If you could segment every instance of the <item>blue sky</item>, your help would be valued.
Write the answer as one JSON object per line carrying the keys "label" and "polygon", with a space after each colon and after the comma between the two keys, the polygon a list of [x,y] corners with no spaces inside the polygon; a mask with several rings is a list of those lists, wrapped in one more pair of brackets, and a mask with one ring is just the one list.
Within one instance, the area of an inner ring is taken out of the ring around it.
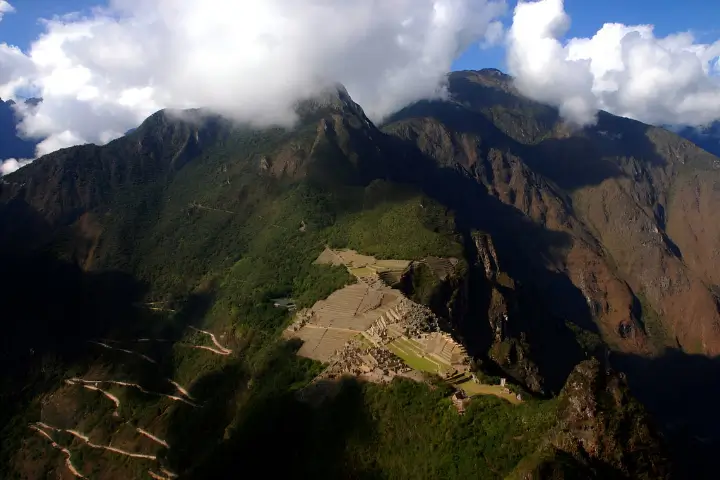
{"label": "blue sky", "polygon": [[[454,0],[439,11],[445,21],[438,23],[436,6],[431,0],[117,0],[127,6],[121,20],[90,16],[92,7],[106,7],[109,0],[9,0],[15,9],[0,21],[0,98],[43,97],[41,106],[25,113],[22,125],[25,136],[42,139],[37,156],[80,143],[104,143],[121,135],[161,108],[205,107],[263,127],[293,119],[293,104],[320,86],[319,78],[343,83],[372,119],[379,119],[415,101],[435,95],[448,69],[498,68],[515,76],[517,90],[526,97],[558,108],[565,119],[577,125],[592,125],[599,109],[657,125],[704,125],[720,120],[720,27],[714,23],[720,16],[720,0],[563,0],[540,0],[520,6],[511,0],[503,17],[498,4],[477,0]],[[453,63],[454,45],[469,30],[481,33],[499,19],[509,31],[509,42],[486,50],[474,44]],[[69,30],[54,23],[33,57],[26,56],[30,46],[47,28],[41,20],[77,13],[71,31],[91,33],[65,41]],[[567,14],[572,22],[565,38],[548,39],[547,34]],[[574,42],[570,51],[553,41],[592,37],[608,23],[617,24],[590,42]],[[693,32],[694,42],[685,36],[666,38],[671,34]],[[19,45],[25,56],[2,44]],[[654,25],[653,34],[635,25]],[[508,51],[513,64],[505,65]],[[151,24],[145,21],[148,17],[159,19]]]}
{"label": "blue sky", "polygon": [[[711,42],[720,37],[720,25],[716,22],[720,16],[720,2],[715,0],[565,0],[565,9],[573,21],[568,36],[573,37],[582,37],[591,36],[606,23],[622,23],[627,25],[642,24],[651,24],[656,26],[656,35],[661,36],[683,31],[692,31],[699,41]],[[471,48],[455,64],[455,69],[473,69],[490,66],[505,70],[504,51],[500,46],[487,51],[482,51],[478,48]],[[512,1],[505,21],[506,27],[511,19],[512,9],[516,2]]]}
{"label": "blue sky", "polygon": [[27,49],[30,43],[44,30],[39,18],[51,18],[58,15],[62,15],[72,12],[81,12],[101,3],[96,0],[8,0],[15,8],[15,12],[6,15],[0,25],[0,41]]}
{"label": "blue sky", "polygon": [[[713,41],[720,37],[720,26],[715,22],[720,16],[720,2],[711,0],[565,0],[565,9],[572,19],[572,25],[568,36],[592,36],[604,23],[613,22],[628,24],[652,24],[656,26],[656,33],[661,36],[680,31],[693,31],[700,41]],[[13,0],[16,11],[0,22],[0,41],[19,46],[25,50],[40,33],[43,27],[38,18],[47,18],[72,12],[87,12],[91,7],[105,4],[97,0]],[[503,47],[496,47],[485,51],[473,46],[458,59],[454,65],[454,69],[474,69],[486,67],[493,67],[506,70]],[[505,20],[506,25],[510,23],[512,11],[516,2],[511,0]]]}

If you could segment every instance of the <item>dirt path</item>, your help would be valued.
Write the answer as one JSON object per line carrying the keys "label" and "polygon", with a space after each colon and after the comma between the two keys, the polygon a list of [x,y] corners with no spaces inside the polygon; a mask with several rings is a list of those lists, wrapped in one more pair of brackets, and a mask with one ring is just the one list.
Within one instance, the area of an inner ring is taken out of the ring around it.
{"label": "dirt path", "polygon": [[137,356],[153,364],[158,364],[155,360],[141,353],[126,349],[119,348],[117,347],[113,347],[105,343],[101,342],[91,341],[90,343],[100,346],[106,349],[120,351],[132,355]]}
{"label": "dirt path", "polygon": [[168,443],[164,440],[160,439],[160,438],[155,436],[149,432],[140,428],[136,427],[136,431],[142,435],[150,439],[168,449],[170,449],[170,447]]}
{"label": "dirt path", "polygon": [[148,473],[153,479],[158,480],[171,480],[171,478],[169,477],[164,476],[155,472],[151,470],[148,470]]}
{"label": "dirt path", "polygon": [[217,340],[215,336],[215,335],[210,332],[203,330],[198,329],[194,327],[190,326],[189,328],[197,332],[202,333],[209,336],[214,344],[217,348],[220,351],[224,352],[223,355],[228,355],[232,353],[232,350],[226,348],[221,345]]}
{"label": "dirt path", "polygon": [[137,384],[128,382],[111,380],[86,380],[78,378],[71,378],[70,381],[85,385],[96,385],[105,383],[118,385],[137,389],[146,394],[165,397],[169,399],[187,404],[193,407],[198,407],[198,405],[182,397],[155,392],[150,391]]}
{"label": "dirt path", "polygon": [[173,385],[179,392],[189,399],[193,399],[193,398],[186,389],[176,382],[170,379],[166,380]]}
{"label": "dirt path", "polygon": [[151,477],[156,480],[172,480],[178,477],[179,476],[175,474],[163,468],[164,469],[161,469],[162,474],[149,470],[148,472]]}
{"label": "dirt path", "polygon": [[89,437],[81,432],[75,430],[69,429],[63,430],[72,435],[86,443],[91,448],[104,450],[113,452],[115,453],[133,458],[137,458],[153,460],[157,460],[157,456],[153,455],[144,454],[129,452],[115,447],[96,444],[90,441]]}
{"label": "dirt path", "polygon": [[[134,458],[140,458],[153,460],[157,460],[157,457],[153,455],[142,454],[130,452],[111,446],[98,445],[90,441],[89,437],[81,432],[71,429],[62,429],[40,422],[35,423],[36,429],[38,426],[46,430],[50,430],[56,432],[63,432],[68,433],[79,439],[92,448],[106,450],[122,455]],[[45,431],[46,437],[51,438]]]}
{"label": "dirt path", "polygon": [[[50,441],[53,447],[63,452],[66,456],[66,466],[75,477],[80,478],[85,478],[71,462],[71,453],[68,449],[57,444],[52,437],[46,430],[57,432],[65,432],[84,442],[89,447],[95,449],[104,450],[132,458],[152,460],[157,462],[157,456],[153,455],[130,452],[110,445],[100,445],[92,442],[87,434],[71,429],[61,429],[42,422],[37,422],[36,424],[28,426]],[[178,476],[165,468],[161,468],[162,475],[149,470],[149,474],[154,478],[165,480],[172,480]],[[169,449],[170,448],[167,442],[140,428],[136,428],[137,432],[144,436]]]}
{"label": "dirt path", "polygon": [[66,448],[56,443],[52,437],[46,432],[39,427],[35,425],[28,426],[40,434],[45,438],[51,442],[52,447],[59,450],[64,454],[66,458],[65,462],[66,466],[73,476],[78,478],[85,479],[85,477],[81,474],[73,464],[71,460],[72,456],[71,452]]}
{"label": "dirt path", "polygon": [[65,383],[69,385],[76,385],[81,386],[86,389],[99,392],[114,403],[116,408],[113,414],[115,417],[119,416],[120,401],[117,397],[110,393],[95,386],[90,384],[80,383],[74,380],[66,379]]}
{"label": "dirt path", "polygon": [[207,346],[203,346],[193,345],[181,343],[177,343],[176,345],[189,348],[195,349],[206,350],[222,356],[228,356],[229,354],[230,353],[224,351],[218,350],[212,347]]}
{"label": "dirt path", "polygon": [[[92,381],[76,379],[66,379],[65,383],[69,385],[77,385],[90,390],[99,392],[112,401],[116,405],[116,410],[113,414],[113,416],[118,416],[121,402],[118,397],[94,385],[103,382],[99,381]],[[149,394],[166,396],[177,401],[185,401],[179,397],[157,393],[158,392],[150,392],[137,385],[124,382],[107,381],[107,383],[113,383],[125,386],[134,386],[144,392]],[[193,398],[188,391],[176,382],[170,379],[167,379],[180,393],[192,401]]]}
{"label": "dirt path", "polygon": [[[218,355],[227,356],[233,352],[220,344],[215,335],[210,332],[192,327],[188,327],[198,333],[202,333],[209,336],[215,347],[200,345],[196,345],[165,339],[158,339],[142,338],[134,340],[128,340],[125,342],[142,343],[156,342],[167,343],[171,343],[173,342],[178,346],[189,348],[209,351]],[[106,339],[101,342],[91,342],[101,346],[141,356],[148,361],[153,363],[157,363],[152,359],[140,353],[107,345],[109,343],[123,343],[119,341]]]}

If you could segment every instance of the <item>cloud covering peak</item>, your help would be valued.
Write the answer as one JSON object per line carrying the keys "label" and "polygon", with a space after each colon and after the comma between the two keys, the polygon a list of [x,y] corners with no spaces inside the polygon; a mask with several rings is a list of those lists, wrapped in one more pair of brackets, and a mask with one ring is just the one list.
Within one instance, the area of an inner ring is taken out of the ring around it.
{"label": "cloud covering peak", "polygon": [[70,145],[87,142],[104,143],[120,135],[160,108],[205,107],[241,120],[260,124],[291,123],[294,103],[332,83],[341,82],[372,118],[380,118],[413,101],[437,95],[454,59],[471,44],[486,41],[486,34],[498,36],[496,19],[506,11],[504,0],[274,0],[248,1],[112,0],[109,6],[82,18],[76,15],[46,21],[45,32],[26,53],[5,44],[0,45],[0,96],[9,97],[25,91],[44,98],[41,105],[25,112],[20,128],[25,135],[43,139],[38,148],[39,155]]}
{"label": "cloud covering peak", "polygon": [[564,0],[543,0],[530,2],[521,0],[515,8],[512,26],[508,34],[508,66],[521,93],[535,100],[557,106],[565,118],[580,125],[593,123],[598,109],[654,124],[674,124],[703,125],[720,118],[720,81],[717,76],[720,41],[711,44],[697,43],[692,34],[685,32],[657,38],[651,25],[628,26],[616,23],[607,23],[591,38],[562,39],[570,25],[570,19],[564,9]]}

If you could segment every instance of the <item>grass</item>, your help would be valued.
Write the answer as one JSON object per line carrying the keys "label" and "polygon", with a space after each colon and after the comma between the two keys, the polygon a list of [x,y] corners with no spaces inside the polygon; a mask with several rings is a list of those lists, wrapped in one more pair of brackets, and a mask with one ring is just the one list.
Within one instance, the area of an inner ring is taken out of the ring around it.
{"label": "grass", "polygon": [[357,277],[365,277],[370,276],[375,273],[375,271],[368,267],[358,267],[354,268],[350,268],[348,269],[351,274]]}
{"label": "grass", "polygon": [[457,385],[456,386],[464,391],[468,396],[485,395],[493,395],[516,405],[523,403],[513,394],[503,392],[503,387],[496,385],[479,384],[471,380]]}
{"label": "grass", "polygon": [[403,348],[399,342],[397,341],[388,344],[388,347],[391,352],[400,358],[410,367],[416,370],[435,374],[439,373],[440,370],[437,364],[412,352],[412,350]]}
{"label": "grass", "polygon": [[362,345],[367,348],[375,348],[375,345],[367,338],[363,335],[361,334],[354,337],[359,340]]}
{"label": "grass", "polygon": [[449,372],[453,367],[439,358],[434,358],[426,356],[421,347],[414,341],[410,339],[406,338],[399,338],[398,341],[402,347],[422,357],[427,358],[431,361],[438,364],[441,368],[441,372]]}

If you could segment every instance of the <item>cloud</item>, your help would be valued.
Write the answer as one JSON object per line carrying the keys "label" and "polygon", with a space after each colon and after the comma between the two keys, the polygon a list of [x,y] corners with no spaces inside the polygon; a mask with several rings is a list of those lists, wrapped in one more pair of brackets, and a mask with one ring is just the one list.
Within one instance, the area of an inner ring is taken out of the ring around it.
{"label": "cloud", "polygon": [[493,47],[502,44],[504,40],[505,34],[505,29],[503,23],[500,21],[492,21],[488,26],[485,35],[485,40],[481,44],[482,49]]}
{"label": "cloud", "polygon": [[505,0],[393,0],[371,1],[326,0],[274,0],[248,1],[206,0],[199,2],[172,0],[113,0],[107,8],[94,10],[90,16],[70,16],[45,22],[45,32],[34,42],[26,55],[10,46],[0,54],[0,92],[34,91],[45,100],[38,108],[25,112],[20,128],[26,136],[44,139],[37,151],[39,155],[74,143],[103,143],[122,134],[159,108],[206,107],[241,121],[251,121],[259,125],[292,123],[295,101],[311,95],[331,83],[341,82],[372,118],[379,119],[416,100],[439,95],[445,74],[456,57],[467,47],[498,35],[494,21],[506,12]]}
{"label": "cloud", "polygon": [[0,20],[2,20],[3,15],[6,13],[11,13],[15,11],[14,7],[5,0],[0,0]]}
{"label": "cloud", "polygon": [[720,81],[717,76],[720,41],[710,44],[697,43],[691,33],[680,33],[657,38],[651,25],[627,25],[607,22],[592,38],[574,38],[562,41],[571,23],[562,0],[542,0],[531,2],[521,1],[515,8],[512,26],[509,31],[507,56],[510,73],[516,77],[516,85],[520,92],[535,100],[557,106],[564,118],[580,125],[594,123],[598,109],[654,124],[676,124],[703,125],[720,118]]}
{"label": "cloud", "polygon": [[17,159],[12,158],[4,160],[0,164],[0,177],[11,173],[15,171],[21,167],[33,161],[33,159]]}

